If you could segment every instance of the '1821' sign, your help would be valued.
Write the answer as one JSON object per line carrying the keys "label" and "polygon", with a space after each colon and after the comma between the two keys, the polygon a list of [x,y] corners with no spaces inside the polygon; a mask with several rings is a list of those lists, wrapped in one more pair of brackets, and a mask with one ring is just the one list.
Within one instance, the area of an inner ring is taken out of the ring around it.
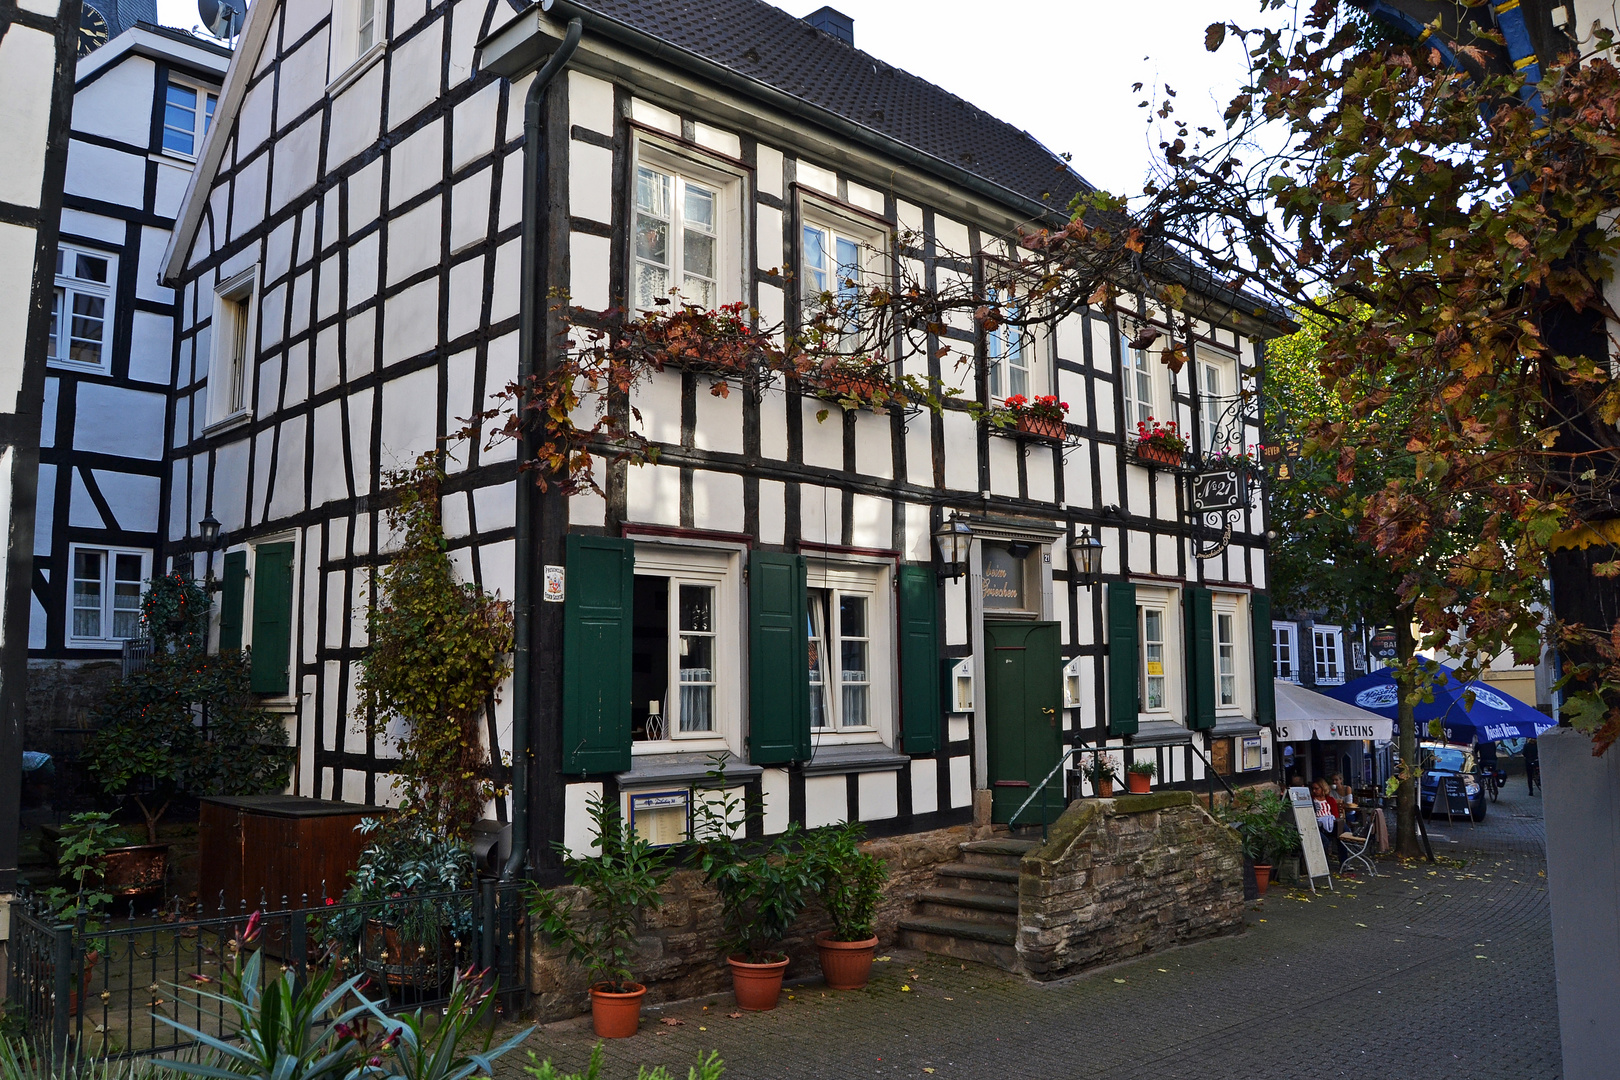
{"label": "'1821' sign", "polygon": [[1219,511],[1237,508],[1243,504],[1243,483],[1240,474],[1234,470],[1200,473],[1192,479],[1193,508],[1198,511]]}

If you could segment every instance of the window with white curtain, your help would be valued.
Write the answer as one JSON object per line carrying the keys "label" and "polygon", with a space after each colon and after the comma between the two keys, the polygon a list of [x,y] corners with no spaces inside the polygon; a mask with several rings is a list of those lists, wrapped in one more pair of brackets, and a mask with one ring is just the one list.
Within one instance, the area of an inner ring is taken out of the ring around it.
{"label": "window with white curtain", "polygon": [[863,349],[869,354],[884,355],[886,351],[882,327],[860,326],[863,319],[870,324],[872,313],[860,311],[859,297],[888,278],[884,233],[875,227],[867,227],[819,203],[805,199],[800,227],[800,285],[807,316],[824,303],[832,304],[843,322],[839,351],[852,355]]}
{"label": "window with white curtain", "polygon": [[1223,436],[1221,422],[1227,410],[1233,407],[1238,398],[1238,391],[1235,360],[1221,355],[1201,351],[1197,362],[1202,451],[1209,453],[1231,446],[1241,448],[1241,427],[1230,430]]}
{"label": "window with white curtain", "polygon": [[989,390],[992,398],[1001,399],[1014,396],[1030,397],[1048,392],[1044,387],[1039,386],[1033,370],[1036,360],[1033,336],[1027,328],[1014,324],[1026,314],[1024,305],[1011,296],[993,288],[987,292],[990,305],[1001,303],[1005,320],[995,328],[986,331],[986,356]]}
{"label": "window with white curtain", "polygon": [[823,730],[867,729],[871,727],[871,633],[869,597],[861,594],[829,589],[810,589],[808,608],[812,728]]}
{"label": "window with white curtain", "polygon": [[1163,712],[1169,709],[1167,690],[1167,643],[1166,636],[1167,612],[1164,607],[1151,604],[1138,605],[1139,630],[1141,643],[1141,699],[1143,712]]}
{"label": "window with white curtain", "polygon": [[707,754],[724,748],[738,753],[737,735],[743,670],[737,613],[739,578],[736,553],[683,545],[637,544],[631,610],[630,724],[635,752],[665,753],[682,749]]}
{"label": "window with white curtain", "polygon": [[151,552],[147,550],[110,548],[70,545],[71,586],[70,590],[69,635],[73,643],[93,645],[138,638],[140,631],[141,598],[145,582],[150,576]]}
{"label": "window with white curtain", "polygon": [[1155,400],[1153,372],[1147,350],[1131,347],[1130,342],[1136,334],[1131,330],[1124,330],[1121,337],[1121,366],[1120,379],[1121,393],[1125,408],[1125,424],[1128,432],[1134,432],[1138,423],[1146,423],[1155,417]]}

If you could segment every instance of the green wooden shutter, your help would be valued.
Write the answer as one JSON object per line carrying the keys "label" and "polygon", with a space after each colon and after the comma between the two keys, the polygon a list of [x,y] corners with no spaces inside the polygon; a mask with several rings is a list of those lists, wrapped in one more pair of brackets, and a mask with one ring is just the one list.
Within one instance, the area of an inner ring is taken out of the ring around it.
{"label": "green wooden shutter", "polygon": [[292,644],[292,621],[294,545],[290,542],[258,545],[255,550],[250,677],[251,690],[256,693],[285,695],[290,692],[289,672]]}
{"label": "green wooden shutter", "polygon": [[1216,688],[1213,595],[1209,589],[1189,585],[1184,588],[1184,625],[1187,657],[1185,663],[1188,676],[1188,727],[1197,730],[1206,730],[1214,727],[1216,720]]}
{"label": "green wooden shutter", "polygon": [[749,761],[762,765],[808,760],[810,753],[808,626],[806,586],[806,562],[803,556],[753,551],[749,565],[750,632]]}
{"label": "green wooden shutter", "polygon": [[931,566],[907,564],[898,569],[898,582],[900,649],[900,696],[904,752],[911,754],[928,754],[938,751],[941,714],[939,667],[939,636],[937,612],[937,578]]}
{"label": "green wooden shutter", "polygon": [[247,577],[246,564],[247,552],[235,551],[224,555],[220,619],[219,626],[219,650],[223,652],[241,649],[244,614],[245,586]]}
{"label": "green wooden shutter", "polygon": [[1107,585],[1109,650],[1109,708],[1108,731],[1113,736],[1133,734],[1138,730],[1139,698],[1139,649],[1135,585],[1122,582],[1114,582]]}
{"label": "green wooden shutter", "polygon": [[631,766],[631,731],[630,702],[634,576],[634,549],[631,540],[569,534],[566,551],[563,711],[562,723],[563,771],[568,774],[592,774],[627,771]]}
{"label": "green wooden shutter", "polygon": [[1271,605],[1269,596],[1258,592],[1252,595],[1251,608],[1256,720],[1261,725],[1274,726],[1276,722],[1275,689]]}

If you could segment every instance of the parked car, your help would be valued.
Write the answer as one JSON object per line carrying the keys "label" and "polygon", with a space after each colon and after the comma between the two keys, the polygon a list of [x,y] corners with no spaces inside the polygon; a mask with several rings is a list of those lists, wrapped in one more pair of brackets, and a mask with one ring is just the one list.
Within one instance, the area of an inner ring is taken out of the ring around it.
{"label": "parked car", "polygon": [[1422,771],[1419,806],[1424,815],[1432,815],[1439,785],[1445,783],[1449,805],[1453,813],[1461,814],[1465,808],[1475,822],[1483,820],[1486,814],[1487,798],[1472,748],[1436,742],[1425,742],[1419,745]]}

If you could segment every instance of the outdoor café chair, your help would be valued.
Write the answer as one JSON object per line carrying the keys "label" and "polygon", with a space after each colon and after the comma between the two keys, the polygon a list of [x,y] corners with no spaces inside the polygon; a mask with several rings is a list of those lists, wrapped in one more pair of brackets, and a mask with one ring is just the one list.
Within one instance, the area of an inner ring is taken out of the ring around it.
{"label": "outdoor caf\u00e9 chair", "polygon": [[[1376,842],[1376,831],[1369,815],[1363,814],[1361,835],[1346,833],[1340,835],[1339,839],[1347,853],[1340,865],[1341,874],[1347,871],[1354,863],[1359,862],[1363,865],[1370,876],[1378,876],[1370,852]],[[1371,813],[1382,813],[1375,809]]]}

